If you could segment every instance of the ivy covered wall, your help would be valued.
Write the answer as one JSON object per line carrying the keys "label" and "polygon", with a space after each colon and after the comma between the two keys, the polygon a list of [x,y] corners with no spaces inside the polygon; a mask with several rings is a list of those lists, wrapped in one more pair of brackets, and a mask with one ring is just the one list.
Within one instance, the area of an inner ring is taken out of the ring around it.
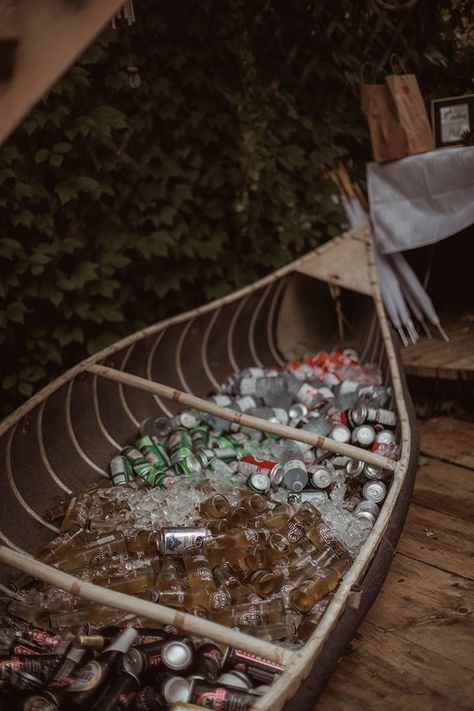
{"label": "ivy covered wall", "polygon": [[[404,20],[381,25],[373,3],[344,0],[293,2],[262,0],[193,0],[183,2],[136,0],[137,23],[130,28],[108,29],[30,114],[0,151],[0,375],[3,415],[73,363],[138,328],[227,293],[277,267],[338,233],[344,218],[330,196],[334,187],[322,176],[321,167],[349,154],[361,175],[370,153],[366,128],[359,109],[357,89],[361,61],[369,57],[384,62],[390,47],[403,53],[417,73],[427,99],[472,91],[472,39],[466,27],[470,3],[459,0],[420,0]],[[137,67],[141,82],[133,89],[129,67]]]}

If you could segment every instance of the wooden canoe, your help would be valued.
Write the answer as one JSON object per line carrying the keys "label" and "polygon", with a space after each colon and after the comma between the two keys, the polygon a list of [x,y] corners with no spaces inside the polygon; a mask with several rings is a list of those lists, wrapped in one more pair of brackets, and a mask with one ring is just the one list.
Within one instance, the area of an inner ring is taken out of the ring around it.
{"label": "wooden canoe", "polygon": [[[173,623],[189,633],[202,634],[285,664],[287,670],[255,706],[257,710],[301,707],[311,709],[360,622],[374,600],[387,573],[409,504],[418,452],[417,427],[398,352],[380,300],[368,225],[345,234],[247,287],[211,303],[149,327],[88,358],[45,387],[0,424],[0,458],[3,481],[0,505],[0,557],[3,581],[10,579],[17,569],[85,597],[167,623]],[[56,525],[41,518],[53,498],[107,476],[107,464],[124,443],[133,440],[140,422],[151,415],[173,415],[193,396],[203,397],[215,390],[231,372],[249,366],[278,366],[305,353],[342,345],[356,347],[364,361],[375,362],[383,369],[386,384],[393,386],[393,404],[399,416],[398,436],[401,448],[400,460],[383,462],[394,471],[392,484],[378,520],[352,566],[344,578],[312,639],[295,653],[276,645],[162,606],[76,580],[71,576],[36,561],[29,555],[58,532]],[[340,295],[339,311],[329,295],[328,282]],[[340,343],[341,312],[345,320],[346,343]]]}

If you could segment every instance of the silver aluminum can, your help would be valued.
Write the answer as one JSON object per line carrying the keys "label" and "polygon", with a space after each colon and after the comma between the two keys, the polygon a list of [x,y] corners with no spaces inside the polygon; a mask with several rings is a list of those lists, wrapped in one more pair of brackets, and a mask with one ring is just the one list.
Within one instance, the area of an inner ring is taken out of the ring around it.
{"label": "silver aluminum can", "polygon": [[364,467],[364,474],[367,479],[372,480],[377,480],[386,481],[391,478],[391,473],[387,470],[382,469],[381,467],[377,467],[366,463]]}
{"label": "silver aluminum can", "polygon": [[197,425],[197,421],[196,417],[191,411],[186,410],[171,418],[170,422],[172,429],[179,427],[184,427],[187,429],[191,429]]}
{"label": "silver aluminum can", "polygon": [[387,493],[387,488],[382,481],[368,481],[364,486],[362,490],[362,494],[365,499],[372,502],[378,503],[382,502],[385,498]]}
{"label": "silver aluminum can", "polygon": [[250,489],[255,492],[265,494],[270,488],[270,477],[263,473],[255,473],[251,474],[247,481],[247,484]]}
{"label": "silver aluminum can", "polygon": [[157,546],[160,553],[164,555],[181,556],[183,551],[188,548],[194,546],[202,546],[205,539],[212,535],[210,530],[204,527],[167,527],[160,530],[157,536]]}
{"label": "silver aluminum can", "polygon": [[356,514],[360,512],[369,512],[373,517],[377,518],[380,512],[380,507],[374,501],[368,500],[362,500],[355,508],[354,513]]}
{"label": "silver aluminum can", "polygon": [[362,425],[355,428],[352,433],[352,442],[356,443],[364,447],[369,447],[375,440],[375,430],[369,425]]}
{"label": "silver aluminum can", "polygon": [[310,467],[309,472],[311,476],[311,481],[313,485],[317,488],[322,489],[328,488],[331,484],[333,479],[330,470],[325,467],[320,465]]}
{"label": "silver aluminum can", "polygon": [[393,432],[389,430],[380,430],[376,435],[375,442],[379,444],[391,444],[395,442],[395,436]]}
{"label": "silver aluminum can", "polygon": [[356,478],[360,476],[364,470],[364,462],[353,459],[350,459],[345,466],[347,475],[353,478]]}
{"label": "silver aluminum can", "polygon": [[166,642],[161,649],[161,663],[168,669],[175,671],[182,671],[188,668],[192,665],[194,657],[194,651],[191,645],[181,640],[171,640]]}
{"label": "silver aluminum can", "polygon": [[329,437],[334,440],[340,443],[346,443],[350,442],[351,437],[351,433],[349,428],[343,424],[337,423],[333,427],[329,433]]}
{"label": "silver aluminum can", "polygon": [[186,705],[190,698],[191,682],[186,678],[179,676],[174,676],[167,679],[161,686],[160,693],[169,706],[175,708],[180,708],[174,704],[182,703],[186,703]]}
{"label": "silver aluminum can", "polygon": [[222,673],[218,678],[217,681],[222,684],[226,686],[230,686],[247,690],[252,689],[252,683],[249,677],[245,673],[233,670]]}

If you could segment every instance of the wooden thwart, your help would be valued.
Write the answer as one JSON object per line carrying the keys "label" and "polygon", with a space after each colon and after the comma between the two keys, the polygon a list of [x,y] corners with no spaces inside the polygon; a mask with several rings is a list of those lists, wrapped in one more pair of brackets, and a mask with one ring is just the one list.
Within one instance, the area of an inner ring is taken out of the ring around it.
{"label": "wooden thwart", "polygon": [[247,635],[224,626],[171,608],[82,581],[75,577],[0,544],[0,561],[38,579],[58,587],[82,598],[158,621],[164,625],[173,625],[191,634],[204,636],[284,665],[288,663],[293,656],[292,652],[272,643]]}
{"label": "wooden thwart", "polygon": [[393,460],[363,449],[295,428],[272,423],[262,419],[217,406],[213,403],[168,386],[128,373],[101,365],[91,365],[86,369],[90,373],[104,377],[131,387],[135,387],[199,410],[231,422],[308,444],[314,447],[323,448],[331,452],[347,456],[391,471],[395,470],[397,463]]}

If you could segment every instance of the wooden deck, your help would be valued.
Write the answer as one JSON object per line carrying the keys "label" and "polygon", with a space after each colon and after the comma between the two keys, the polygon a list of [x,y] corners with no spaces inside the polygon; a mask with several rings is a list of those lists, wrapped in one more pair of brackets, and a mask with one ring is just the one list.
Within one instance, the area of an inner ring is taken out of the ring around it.
{"label": "wooden deck", "polygon": [[433,338],[422,337],[417,343],[406,348],[402,349],[402,358],[406,374],[423,378],[433,378],[441,380],[474,381],[474,314],[470,313],[464,315],[446,316],[440,319],[450,338],[450,342],[445,342],[432,326]]}
{"label": "wooden deck", "polygon": [[343,658],[315,708],[319,711],[398,711],[402,709],[429,711],[457,711],[474,708],[474,424],[446,418],[438,418],[421,424],[421,453],[413,500],[394,560],[382,590],[351,644],[351,649]]}

